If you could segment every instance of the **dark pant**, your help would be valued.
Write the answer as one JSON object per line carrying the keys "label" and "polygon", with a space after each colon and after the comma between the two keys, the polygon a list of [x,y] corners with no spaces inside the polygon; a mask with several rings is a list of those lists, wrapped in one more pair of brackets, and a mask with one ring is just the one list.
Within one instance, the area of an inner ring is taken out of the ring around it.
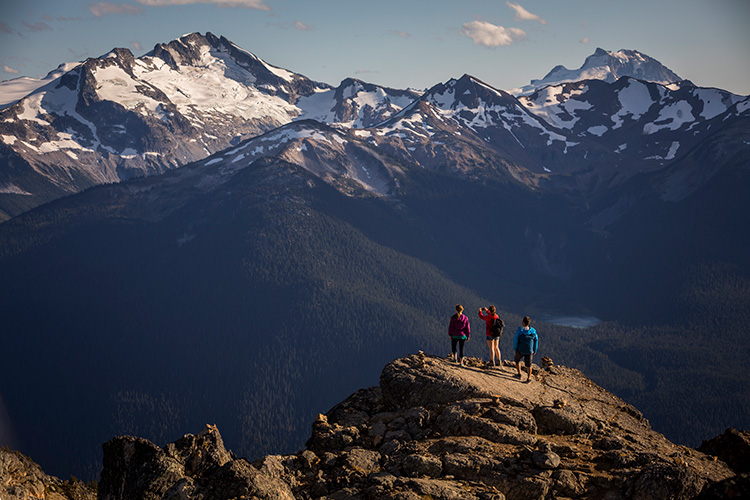
{"label": "dark pant", "polygon": [[519,363],[523,358],[525,363],[526,367],[531,367],[532,362],[533,354],[523,354],[517,351],[516,350],[515,357],[515,363]]}
{"label": "dark pant", "polygon": [[460,361],[464,356],[463,351],[464,347],[465,339],[456,338],[452,338],[452,352],[455,356],[457,348],[458,345],[458,351],[459,355],[457,359],[458,360]]}

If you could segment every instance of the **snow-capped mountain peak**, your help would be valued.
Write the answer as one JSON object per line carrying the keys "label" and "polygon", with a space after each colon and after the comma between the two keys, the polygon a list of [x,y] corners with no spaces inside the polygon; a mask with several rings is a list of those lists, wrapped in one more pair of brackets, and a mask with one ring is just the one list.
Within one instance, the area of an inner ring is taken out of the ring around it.
{"label": "snow-capped mountain peak", "polygon": [[416,91],[391,89],[368,83],[352,78],[347,78],[335,89],[320,90],[313,94],[301,98],[297,101],[297,105],[302,111],[300,118],[307,119],[312,119],[326,123],[337,124],[344,127],[363,128],[374,126],[394,116],[420,96],[422,94]]}
{"label": "snow-capped mountain peak", "polygon": [[40,88],[56,80],[66,73],[78,67],[81,63],[79,62],[72,62],[70,63],[62,63],[55,69],[50,72],[43,78],[21,77],[6,81],[0,82],[0,110],[11,105]]}
{"label": "snow-capped mountain peak", "polygon": [[529,85],[510,91],[516,95],[528,95],[546,86],[569,82],[574,82],[584,80],[600,80],[611,83],[624,76],[665,85],[682,81],[680,77],[658,61],[643,53],[633,50],[622,49],[616,52],[610,52],[598,47],[593,54],[588,56],[580,68],[571,70],[562,65],[555,66],[544,78],[537,80],[532,80]]}

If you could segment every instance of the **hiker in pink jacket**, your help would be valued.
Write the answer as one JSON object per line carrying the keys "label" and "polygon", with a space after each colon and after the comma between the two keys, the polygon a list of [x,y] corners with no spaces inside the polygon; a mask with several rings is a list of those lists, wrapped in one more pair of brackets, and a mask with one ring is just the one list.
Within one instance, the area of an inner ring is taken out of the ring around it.
{"label": "hiker in pink jacket", "polygon": [[[468,317],[463,314],[463,306],[459,304],[455,306],[456,312],[450,319],[449,330],[449,336],[451,337],[452,348],[451,359],[460,363],[461,366],[464,366],[463,355],[464,344],[470,337],[470,325]],[[458,357],[457,354],[457,346],[458,348]]]}

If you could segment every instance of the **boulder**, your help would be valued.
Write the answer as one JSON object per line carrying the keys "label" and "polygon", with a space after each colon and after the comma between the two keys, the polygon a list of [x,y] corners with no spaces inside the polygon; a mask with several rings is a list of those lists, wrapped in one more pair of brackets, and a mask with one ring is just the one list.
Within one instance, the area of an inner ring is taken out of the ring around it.
{"label": "boulder", "polygon": [[744,500],[750,498],[750,473],[743,473],[711,485],[703,490],[694,500]]}
{"label": "boulder", "polygon": [[402,469],[405,475],[410,477],[425,476],[435,478],[442,476],[443,464],[439,458],[429,454],[413,454],[405,457],[402,463]]}
{"label": "boulder", "polygon": [[722,434],[712,439],[702,443],[698,450],[709,455],[715,456],[729,465],[737,474],[750,472],[750,432],[729,428]]}
{"label": "boulder", "polygon": [[144,439],[130,436],[119,437],[111,440],[103,445],[104,457],[98,496],[99,500],[211,499],[238,498],[244,496],[249,498],[294,500],[294,496],[288,484],[277,477],[261,472],[243,459],[235,459],[225,448],[218,430],[215,426],[208,425],[197,435],[189,434],[162,448]]}

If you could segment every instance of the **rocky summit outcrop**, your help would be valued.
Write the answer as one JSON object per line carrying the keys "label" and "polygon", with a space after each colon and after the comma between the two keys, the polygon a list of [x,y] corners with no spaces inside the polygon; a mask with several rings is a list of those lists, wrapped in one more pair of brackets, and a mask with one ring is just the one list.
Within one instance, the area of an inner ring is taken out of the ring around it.
{"label": "rocky summit outcrop", "polygon": [[653,429],[637,409],[596,385],[577,370],[548,363],[545,369],[535,368],[530,383],[517,379],[512,365],[488,368],[470,357],[465,367],[421,353],[392,361],[382,372],[380,386],[360,390],[315,420],[306,448],[294,455],[268,456],[251,463],[226,451],[217,428],[209,425],[197,435],[188,435],[163,449],[141,438],[117,437],[104,445],[104,468],[99,486],[99,499],[220,499],[224,498],[362,500],[474,499],[478,500],[591,498],[622,499],[689,499],[738,477],[721,459],[672,443]]}
{"label": "rocky summit outcrop", "polygon": [[727,463],[736,473],[750,473],[750,432],[729,428],[721,435],[702,443],[698,450],[709,455],[715,456]]}
{"label": "rocky summit outcrop", "polygon": [[74,478],[64,481],[44,473],[40,466],[21,453],[4,448],[0,450],[0,500],[34,500],[38,499],[51,500],[95,500],[97,496],[94,485],[87,485]]}
{"label": "rocky summit outcrop", "polygon": [[703,491],[697,500],[727,500],[734,499],[738,500],[750,498],[750,432],[729,428],[722,434],[708,441],[704,441],[698,450],[709,455],[714,456],[723,461],[735,471],[737,475],[713,485]]}
{"label": "rocky summit outcrop", "polygon": [[161,448],[147,440],[130,436],[118,437],[104,444],[104,463],[98,494],[99,500],[194,499],[225,499],[242,498],[291,500],[295,498],[288,483],[255,467],[243,459],[239,459],[226,450],[221,437],[215,426],[209,425],[197,435],[188,434],[177,441]]}

